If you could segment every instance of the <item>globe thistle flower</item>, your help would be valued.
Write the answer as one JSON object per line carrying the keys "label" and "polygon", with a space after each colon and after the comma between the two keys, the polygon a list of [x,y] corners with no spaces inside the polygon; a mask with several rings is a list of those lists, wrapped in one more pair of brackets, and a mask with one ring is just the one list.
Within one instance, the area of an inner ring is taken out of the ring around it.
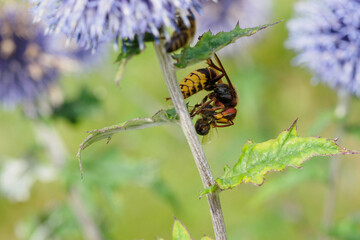
{"label": "globe thistle flower", "polygon": [[183,16],[184,21],[188,22],[185,16],[185,11],[193,7],[198,8],[197,0],[100,0],[96,1],[88,0],[28,0],[35,4],[34,11],[36,21],[42,20],[48,25],[47,32],[63,32],[70,38],[75,38],[83,46],[87,48],[96,49],[100,42],[114,41],[116,47],[119,40],[126,41],[137,40],[141,49],[144,49],[144,38],[146,33],[149,33],[157,39],[160,35],[159,29],[163,27],[171,27],[176,28],[176,12],[180,11]]}
{"label": "globe thistle flower", "polygon": [[[264,1],[260,0],[221,0],[217,3],[209,1],[203,4],[201,14],[198,14],[197,19],[197,36],[201,35],[205,32],[210,31],[215,34],[221,31],[229,31],[233,29],[239,21],[239,26],[243,28],[250,27],[254,27],[263,24],[269,23],[272,16],[272,7],[273,5],[271,0]],[[247,43],[254,42],[254,38],[257,38],[263,34],[262,32],[257,34],[249,39],[245,39],[250,41],[246,41]],[[230,49],[225,47],[224,51],[234,55],[234,50],[231,46]],[[244,43],[243,38],[240,43]]]}
{"label": "globe thistle flower", "polygon": [[80,66],[78,61],[85,57],[86,53],[78,48],[65,48],[65,40],[59,36],[48,36],[44,35],[44,28],[38,24],[32,24],[33,18],[26,10],[15,5],[10,5],[0,10],[0,103],[3,107],[11,109],[17,105],[23,105],[30,106],[46,90],[55,83],[58,78],[60,73],[65,70],[73,70]]}
{"label": "globe thistle flower", "polygon": [[12,106],[25,101],[31,100],[57,78],[58,71],[48,60],[51,52],[47,46],[47,38],[43,34],[43,29],[38,26],[32,24],[30,16],[23,11],[12,7],[0,11],[0,103],[6,106]]}
{"label": "globe thistle flower", "polygon": [[314,75],[315,81],[321,81],[335,89],[343,89],[360,97],[360,2],[356,0],[312,0],[308,1],[298,2],[295,6],[295,17],[288,22],[289,36],[286,46],[296,51],[298,54],[294,61],[295,65],[302,65],[308,67]]}

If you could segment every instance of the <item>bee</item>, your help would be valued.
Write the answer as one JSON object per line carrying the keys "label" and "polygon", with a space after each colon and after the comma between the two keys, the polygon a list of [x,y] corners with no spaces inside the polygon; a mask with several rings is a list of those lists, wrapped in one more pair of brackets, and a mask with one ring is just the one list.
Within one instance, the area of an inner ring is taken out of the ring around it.
{"label": "bee", "polygon": [[238,98],[237,93],[220,61],[216,54],[214,56],[219,65],[218,70],[222,72],[226,79],[227,83],[220,82],[216,82],[211,85],[212,92],[204,97],[200,104],[196,104],[190,114],[192,118],[198,115],[202,117],[197,120],[195,124],[195,128],[198,134],[203,136],[208,134],[211,127],[217,128],[218,127],[226,127],[234,125],[233,119],[234,120],[237,112],[236,107],[238,102]]}
{"label": "bee", "polygon": [[194,36],[196,30],[195,19],[194,15],[190,12],[187,16],[188,19],[190,24],[189,26],[186,25],[182,17],[180,16],[177,17],[177,21],[178,31],[176,31],[172,34],[171,38],[165,45],[166,52],[170,53],[171,52],[175,51],[182,47],[187,46]]}

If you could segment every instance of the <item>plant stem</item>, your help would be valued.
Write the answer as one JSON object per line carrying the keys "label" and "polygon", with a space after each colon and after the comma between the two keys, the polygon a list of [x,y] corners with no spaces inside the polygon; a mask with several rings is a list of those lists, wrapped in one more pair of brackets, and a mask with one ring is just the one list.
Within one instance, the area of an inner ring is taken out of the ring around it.
{"label": "plant stem", "polygon": [[[321,238],[323,240],[329,239],[327,236],[327,232],[331,227],[333,223],[333,217],[335,210],[337,190],[336,188],[338,183],[339,177],[339,172],[341,163],[341,159],[340,154],[331,158],[329,165],[328,191],[325,198],[323,213],[323,229],[325,232]],[[344,134],[344,121],[347,115],[349,107],[350,97],[348,93],[345,90],[341,89],[338,92],[338,102],[334,114],[337,122],[336,137],[341,139]]]}
{"label": "plant stem", "polygon": [[[159,44],[154,43],[154,47],[157,55],[168,90],[176,111],[179,117],[181,126],[190,147],[192,153],[201,178],[205,189],[215,183],[204,153],[196,133],[181,92],[176,78],[174,65],[170,55],[165,52],[164,41],[161,39]],[[212,219],[215,236],[217,240],[227,240],[224,220],[218,193],[212,193],[207,195],[209,205]]]}
{"label": "plant stem", "polygon": [[102,240],[103,238],[100,230],[91,216],[89,212],[86,208],[84,204],[84,200],[83,198],[76,187],[72,186],[71,187],[69,191],[68,202],[77,220],[80,225],[83,232],[84,236],[85,239],[94,240]]}

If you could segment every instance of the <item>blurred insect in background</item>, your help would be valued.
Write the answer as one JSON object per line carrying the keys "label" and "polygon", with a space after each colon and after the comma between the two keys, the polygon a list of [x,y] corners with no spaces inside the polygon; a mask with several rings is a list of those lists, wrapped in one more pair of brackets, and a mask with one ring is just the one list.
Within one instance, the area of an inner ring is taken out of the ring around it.
{"label": "blurred insect in background", "polygon": [[188,25],[181,16],[177,16],[177,24],[178,28],[172,35],[170,40],[166,43],[165,44],[165,48],[168,53],[175,51],[181,48],[181,47],[185,47],[189,44],[193,37],[196,31],[195,18],[192,12],[189,11],[189,14],[186,16],[188,20]]}
{"label": "blurred insect in background", "polygon": [[201,103],[195,105],[190,114],[191,117],[199,116],[202,117],[198,119],[195,124],[195,128],[198,134],[203,136],[208,134],[211,128],[226,127],[234,125],[233,119],[234,120],[237,112],[236,108],[238,101],[237,93],[219,59],[216,54],[214,56],[217,62],[220,67],[216,66],[217,70],[221,71],[223,76],[225,76],[227,83],[217,81],[210,85],[211,90],[212,92],[205,96]]}

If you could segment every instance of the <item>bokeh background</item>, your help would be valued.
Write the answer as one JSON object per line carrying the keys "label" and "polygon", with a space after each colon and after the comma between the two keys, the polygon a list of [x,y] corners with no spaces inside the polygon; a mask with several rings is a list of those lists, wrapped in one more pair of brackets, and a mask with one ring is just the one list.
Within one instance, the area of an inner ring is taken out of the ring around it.
{"label": "bokeh background", "polygon": [[[107,145],[105,140],[95,144],[82,153],[85,180],[81,181],[76,155],[79,145],[88,135],[86,131],[116,124],[138,117],[149,117],[161,109],[171,108],[171,102],[164,99],[169,96],[152,45],[148,44],[145,51],[128,63],[118,88],[114,81],[117,67],[114,62],[116,55],[111,46],[106,46],[93,57],[100,59],[74,72],[61,75],[59,85],[65,100],[70,103],[56,117],[48,116],[44,119],[31,119],[25,116],[21,109],[0,109],[0,166],[3,176],[8,162],[24,161],[30,163],[20,172],[7,170],[14,183],[11,188],[14,192],[29,189],[29,195],[24,194],[17,198],[3,192],[0,196],[0,239],[90,239],[83,234],[82,224],[88,216],[100,231],[104,239],[155,239],[160,236],[170,240],[173,217],[180,219],[187,227],[195,240],[206,234],[213,237],[212,225],[206,198],[198,199],[202,184],[187,143],[179,127],[172,125],[116,134]],[[305,69],[290,64],[295,53],[285,48],[284,43],[288,36],[286,22],[292,15],[294,1],[284,0],[274,0],[268,19],[255,24],[265,24],[281,20],[282,22],[252,37],[238,40],[233,47],[234,51],[223,51],[218,54],[239,94],[238,114],[234,126],[214,131],[211,143],[203,146],[214,176],[222,176],[224,164],[233,165],[238,159],[242,145],[249,139],[260,142],[276,137],[279,132],[287,128],[298,118],[298,129],[300,136],[336,137],[336,122],[331,118],[337,102],[337,94],[325,85],[311,85],[311,74]],[[315,157],[305,163],[303,169],[289,168],[282,172],[269,173],[262,187],[246,184],[221,194],[221,201],[229,239],[317,239],[321,231],[323,209],[328,183],[329,157]],[[334,239],[360,239],[360,173],[359,156],[343,156],[340,170],[334,219],[335,225],[331,233]],[[358,128],[360,120],[360,101],[353,97],[346,124],[353,127],[341,137],[341,145],[349,149],[359,150],[360,142]],[[49,157],[48,148],[38,135],[43,132],[51,134],[47,141],[55,144],[55,154],[64,154],[67,162],[59,167]],[[179,81],[190,72],[205,65],[201,63],[177,72]],[[190,103],[195,103],[203,97],[205,93],[190,98]],[[46,177],[40,178],[39,166],[43,166]],[[203,16],[202,21],[211,21],[212,15]],[[33,185],[16,183],[22,180]],[[70,116],[77,116],[76,120],[69,121]],[[240,26],[246,27],[250,25],[240,22]],[[234,27],[238,19],[233,19]],[[79,216],[86,217],[79,221]]]}

